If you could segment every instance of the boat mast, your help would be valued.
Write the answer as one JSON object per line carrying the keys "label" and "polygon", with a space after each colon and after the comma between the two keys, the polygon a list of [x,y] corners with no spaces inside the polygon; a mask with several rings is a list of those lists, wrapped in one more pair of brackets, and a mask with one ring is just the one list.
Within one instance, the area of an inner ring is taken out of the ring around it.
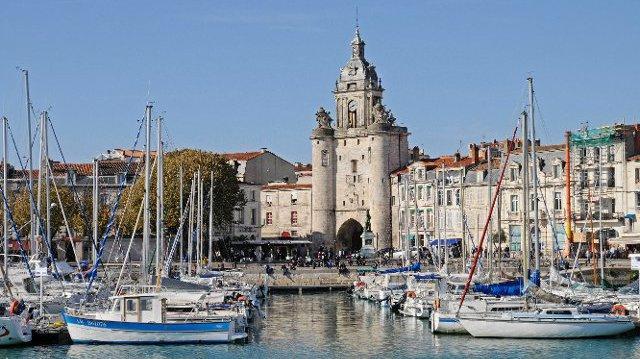
{"label": "boat mast", "polygon": [[523,163],[522,172],[523,199],[522,212],[522,235],[521,248],[523,267],[523,275],[527,281],[529,277],[530,259],[530,251],[529,238],[530,234],[529,223],[529,184],[529,163],[528,159],[529,155],[528,122],[528,118],[527,113],[523,111],[521,115],[522,127],[522,159]]}
{"label": "boat mast", "polygon": [[[434,227],[436,231],[436,235],[437,239],[436,244],[436,248],[437,252],[435,258],[433,258],[434,262],[439,271],[440,266],[442,262],[441,257],[441,247],[440,243],[441,239],[440,224],[440,209],[441,203],[444,203],[444,193],[441,193],[438,182],[438,170],[436,167],[434,170],[434,190],[435,194],[434,205],[435,209],[434,220]],[[435,260],[438,260],[436,265]]]}
{"label": "boat mast", "polygon": [[[497,188],[496,190],[497,202],[497,219],[498,241],[498,259],[497,263],[498,269],[498,275],[501,276],[502,274],[502,241],[503,240],[502,235],[501,219],[502,203],[502,191]],[[502,168],[504,160],[504,152],[500,150],[500,164],[499,168]],[[507,147],[509,144],[507,141]]]}
{"label": "boat mast", "polygon": [[[26,96],[27,123],[28,145],[28,161],[29,165],[28,188],[33,192],[33,144],[32,135],[31,112],[32,105],[31,102],[29,86],[29,75],[28,70],[22,69],[24,77]],[[34,217],[35,210],[33,201],[30,201],[30,250],[32,255],[35,249],[37,255],[38,248],[35,235],[36,231],[36,224]]]}
{"label": "boat mast", "polygon": [[[179,193],[180,207],[180,211],[181,217],[184,213],[184,209],[183,190],[183,168],[180,164],[179,171]],[[179,249],[179,273],[183,275],[183,257],[184,253],[183,244],[183,239],[184,230],[182,230],[182,233],[179,233],[178,236],[180,238]]]}
{"label": "boat mast", "polygon": [[[598,220],[599,224],[599,248],[600,256],[599,260],[600,272],[600,284],[604,289],[605,283],[605,278],[604,267],[605,263],[604,258],[604,243],[602,215],[602,198],[603,194],[602,187],[603,183],[602,178],[603,178],[602,167],[602,158],[597,158],[599,166],[598,173],[599,173],[598,180],[599,204],[598,202],[599,212],[599,216]],[[598,156],[602,157],[600,147],[598,147]]]}
{"label": "boat mast", "polygon": [[156,254],[155,258],[156,266],[156,275],[158,275],[162,267],[162,259],[164,251],[163,226],[163,155],[162,132],[162,117],[159,117],[157,121],[157,175],[156,198]]}
{"label": "boat mast", "polygon": [[212,251],[213,241],[213,195],[214,175],[212,170],[210,176],[210,180],[209,203],[209,216],[208,251],[208,265],[210,266],[213,259]]}
{"label": "boat mast", "polygon": [[194,172],[192,179],[190,193],[189,204],[189,221],[187,257],[187,271],[188,275],[191,275],[192,262],[193,254],[193,242],[194,220],[195,198],[196,175]]}
{"label": "boat mast", "polygon": [[417,249],[417,259],[420,263],[420,248],[421,246],[419,240],[419,226],[418,219],[422,217],[419,212],[417,199],[418,195],[418,190],[416,176],[417,178],[417,172],[414,168],[413,181],[413,199],[415,218],[414,224],[415,226],[415,231],[414,244]]}
{"label": "boat mast", "polygon": [[444,262],[445,272],[447,275],[449,271],[448,264],[448,259],[449,253],[447,233],[447,205],[448,207],[446,192],[446,188],[445,168],[444,161],[442,164],[442,188],[443,196],[444,224],[443,228],[444,234]]}
{"label": "boat mast", "polygon": [[[41,223],[42,209],[42,187],[44,171],[44,155],[43,151],[44,135],[44,117],[45,115],[43,111],[40,115],[40,121],[39,125],[41,129],[40,133],[39,154],[38,178],[37,183],[37,188],[36,211],[33,215],[38,214],[34,217],[35,225],[35,231],[38,236],[42,233]],[[38,258],[40,254],[40,246],[36,245],[36,252]]]}
{"label": "boat mast", "polygon": [[404,174],[403,179],[404,188],[405,196],[404,207],[405,211],[405,221],[404,225],[406,234],[404,244],[405,253],[404,257],[406,266],[408,265],[410,256],[410,248],[409,243],[410,231],[410,227],[409,223],[411,218],[409,210],[409,189],[408,187],[409,183],[408,178],[408,174]]}
{"label": "boat mast", "polygon": [[534,100],[533,77],[528,77],[529,99],[529,116],[531,124],[531,132],[532,154],[533,165],[532,178],[534,193],[533,212],[534,210],[534,241],[535,249],[534,247],[535,259],[535,269],[539,274],[540,268],[540,237],[539,228],[538,197],[538,164],[536,150],[536,137],[534,111]]}
{"label": "boat mast", "polygon": [[99,205],[99,159],[94,157],[93,170],[93,204],[92,208],[93,218],[93,241],[92,246],[93,262],[95,262],[97,258],[98,237]]}
{"label": "boat mast", "polygon": [[148,266],[150,262],[149,254],[150,240],[150,196],[151,174],[151,153],[150,149],[151,143],[150,139],[151,133],[151,110],[153,106],[149,103],[147,103],[145,111],[145,124],[146,128],[145,135],[145,181],[143,219],[143,233],[141,273],[140,283],[147,283],[149,273],[148,270]]}
{"label": "boat mast", "polygon": [[203,195],[202,191],[203,187],[201,171],[199,167],[197,174],[197,181],[198,189],[197,194],[198,198],[197,217],[196,221],[197,233],[197,243],[196,248],[197,252],[196,257],[196,274],[200,273],[201,269],[202,255],[202,243],[203,237],[202,228],[203,220],[202,222],[203,212]]}
{"label": "boat mast", "polygon": [[50,248],[49,252],[49,256],[53,262],[54,260],[54,252],[55,248],[52,242],[51,229],[51,212],[50,189],[50,180],[48,168],[49,164],[48,133],[48,113],[46,110],[44,113],[41,131],[43,135],[44,167],[45,191],[46,219],[45,232],[46,239],[44,243],[51,243],[46,247]]}
{"label": "boat mast", "polygon": [[[7,205],[8,197],[7,200],[3,201],[4,205],[3,218],[3,234],[4,240],[3,244],[4,256],[4,262],[3,266],[4,270],[4,275],[8,274],[8,268],[9,258],[8,254],[9,248],[8,243],[9,239],[8,224],[8,207]],[[7,133],[8,121],[7,117],[3,117],[2,121],[3,125],[3,170],[3,192],[6,197],[7,191],[8,173],[7,175],[8,167],[7,163],[8,161],[8,154]],[[9,293],[11,292],[9,288]],[[6,283],[6,276],[5,281]]]}
{"label": "boat mast", "polygon": [[[492,217],[489,221],[489,226],[488,230],[489,236],[486,256],[488,264],[488,271],[489,279],[491,282],[493,271],[493,250],[494,246],[493,239],[493,220]],[[491,188],[492,184],[491,177],[491,146],[487,145],[486,151],[487,165],[487,190],[488,188],[487,195],[488,193],[487,201],[488,205],[492,200],[492,193]],[[487,208],[487,213],[489,212],[489,208]]]}

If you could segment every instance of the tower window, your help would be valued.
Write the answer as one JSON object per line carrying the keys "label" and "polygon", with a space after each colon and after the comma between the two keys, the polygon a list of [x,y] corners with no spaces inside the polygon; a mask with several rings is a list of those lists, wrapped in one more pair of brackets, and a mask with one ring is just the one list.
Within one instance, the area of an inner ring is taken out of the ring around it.
{"label": "tower window", "polygon": [[328,151],[326,150],[322,150],[321,155],[321,165],[326,167],[327,165],[328,167]]}
{"label": "tower window", "polygon": [[357,173],[358,169],[358,161],[356,160],[351,160],[351,169],[352,173]]}
{"label": "tower window", "polygon": [[344,146],[347,146],[347,140],[344,140],[343,143]]}
{"label": "tower window", "polygon": [[347,90],[355,90],[356,88],[356,83],[348,83],[347,86]]}
{"label": "tower window", "polygon": [[360,139],[357,139],[357,145],[361,144],[360,143]]}
{"label": "tower window", "polygon": [[348,128],[352,128],[357,126],[357,103],[354,101],[350,101],[348,104]]}

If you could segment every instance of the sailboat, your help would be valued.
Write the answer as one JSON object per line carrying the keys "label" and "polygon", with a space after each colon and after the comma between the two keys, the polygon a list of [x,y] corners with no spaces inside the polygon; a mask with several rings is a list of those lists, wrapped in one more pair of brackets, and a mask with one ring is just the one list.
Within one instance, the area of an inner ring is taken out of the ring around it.
{"label": "sailboat", "polygon": [[[500,313],[467,313],[461,310],[475,267],[475,262],[458,308],[458,319],[463,328],[474,337],[519,338],[570,338],[597,337],[617,335],[632,330],[635,326],[628,316],[604,314],[583,313],[575,307],[563,306],[543,305],[536,308]],[[522,152],[523,164],[522,168],[523,198],[525,204],[529,196],[529,122],[529,115],[533,120],[533,81],[529,77],[529,112],[523,112],[521,116],[522,132]],[[523,212],[523,267],[523,288],[528,282],[530,263],[529,212],[526,204]],[[535,262],[533,279],[539,279],[539,255],[538,240],[536,235],[535,242]],[[503,167],[501,177],[497,185],[499,190],[503,178],[505,166]],[[534,163],[534,182],[536,169],[538,163]],[[484,235],[479,246],[482,250]],[[495,203],[494,197],[492,208]],[[477,254],[475,259],[477,263]]]}
{"label": "sailboat", "polygon": [[[143,205],[144,213],[142,260],[140,282],[137,286],[126,290],[116,289],[116,294],[109,298],[110,308],[93,310],[67,308],[63,311],[62,316],[67,325],[72,342],[92,343],[226,343],[244,339],[247,335],[245,330],[246,318],[240,310],[232,310],[210,306],[202,301],[187,301],[176,308],[170,302],[182,293],[162,291],[161,274],[162,270],[161,261],[162,247],[160,230],[156,242],[156,285],[149,285],[151,259],[149,250],[150,240],[150,200],[151,156],[150,152],[151,114],[152,104],[147,104],[145,111],[146,138],[145,159],[145,189]],[[158,133],[158,180],[162,181],[162,155],[160,129]],[[157,216],[161,217],[162,205],[159,203]],[[94,271],[100,261],[101,251],[94,265]]]}

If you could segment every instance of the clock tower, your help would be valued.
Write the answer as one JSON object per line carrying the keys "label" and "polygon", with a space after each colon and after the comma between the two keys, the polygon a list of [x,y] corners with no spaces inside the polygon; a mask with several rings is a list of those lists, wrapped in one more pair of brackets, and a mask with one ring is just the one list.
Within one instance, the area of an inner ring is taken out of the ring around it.
{"label": "clock tower", "polygon": [[373,245],[378,249],[391,247],[391,199],[390,176],[391,172],[407,164],[409,160],[408,135],[407,128],[396,126],[394,116],[382,103],[383,89],[375,67],[365,59],[365,44],[361,36],[358,27],[351,44],[351,55],[345,66],[341,69],[333,93],[336,103],[335,122],[322,107],[316,114],[318,125],[312,133],[312,228],[315,238],[328,246],[349,251],[359,251],[362,242],[361,237],[369,211],[371,219],[371,229],[374,235]]}

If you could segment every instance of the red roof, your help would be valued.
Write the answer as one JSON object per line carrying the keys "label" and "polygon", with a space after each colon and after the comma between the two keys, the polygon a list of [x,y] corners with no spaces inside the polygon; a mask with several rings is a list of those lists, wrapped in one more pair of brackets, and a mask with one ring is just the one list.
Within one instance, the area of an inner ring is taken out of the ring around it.
{"label": "red roof", "polygon": [[472,158],[467,156],[463,157],[456,161],[456,156],[451,155],[449,156],[443,156],[435,158],[421,159],[410,164],[404,167],[398,169],[392,172],[392,174],[396,174],[407,173],[409,167],[413,165],[418,162],[422,163],[427,170],[435,169],[444,167],[447,168],[460,168],[469,166],[474,163]]}
{"label": "red roof", "polygon": [[267,190],[271,190],[290,189],[311,189],[313,185],[309,184],[285,183],[272,183],[263,186],[262,189]]}
{"label": "red roof", "polygon": [[[115,151],[120,153],[122,156],[127,157],[140,158],[144,158],[145,156],[145,151],[143,150],[134,150],[117,148],[116,147]],[[156,152],[156,151],[151,151],[151,156],[155,158]]]}
{"label": "red roof", "polygon": [[[54,175],[65,175],[68,171],[72,171],[81,176],[92,176],[93,172],[93,163],[69,163],[65,164],[60,162],[52,162],[51,166]],[[127,172],[128,161],[119,160],[103,160],[99,162],[99,175],[114,175]],[[137,172],[140,164],[139,162],[130,162],[128,174],[133,174]],[[18,175],[13,177],[26,177],[28,174],[28,170],[17,170],[14,172]],[[33,170],[33,176],[37,178],[39,171],[37,170]]]}
{"label": "red roof", "polygon": [[295,163],[294,166],[294,171],[298,172],[311,171],[312,171],[312,166],[311,164]]}
{"label": "red roof", "polygon": [[253,159],[264,153],[263,151],[252,151],[250,152],[225,153],[220,154],[221,156],[227,160],[246,161]]}

